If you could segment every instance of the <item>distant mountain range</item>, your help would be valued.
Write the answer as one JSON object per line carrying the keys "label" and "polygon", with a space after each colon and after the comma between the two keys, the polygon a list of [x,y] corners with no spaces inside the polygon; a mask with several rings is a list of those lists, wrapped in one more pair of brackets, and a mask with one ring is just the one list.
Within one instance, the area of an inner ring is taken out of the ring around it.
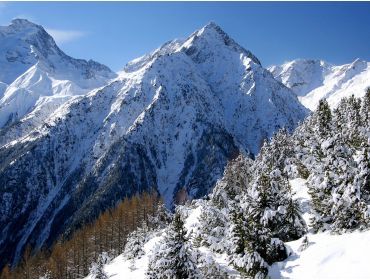
{"label": "distant mountain range", "polygon": [[356,97],[361,97],[364,95],[366,88],[370,87],[370,63],[359,59],[349,64],[341,65],[334,65],[321,60],[308,60],[301,59],[288,62],[280,66],[271,66],[269,69],[276,79],[280,81],[295,92],[302,104],[311,110],[315,110],[318,104],[320,99],[325,98],[331,106],[335,107],[343,97],[347,97],[352,94]]}

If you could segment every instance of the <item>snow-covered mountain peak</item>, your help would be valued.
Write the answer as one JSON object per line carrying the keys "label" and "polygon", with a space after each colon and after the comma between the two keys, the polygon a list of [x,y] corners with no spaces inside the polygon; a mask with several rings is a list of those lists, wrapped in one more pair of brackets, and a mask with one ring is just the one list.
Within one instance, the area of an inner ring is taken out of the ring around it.
{"label": "snow-covered mountain peak", "polygon": [[26,19],[22,19],[16,18],[18,19],[13,19],[10,24],[10,25],[6,26],[2,26],[0,27],[0,31],[2,35],[6,35],[17,34],[18,36],[23,35],[22,38],[25,38],[34,36],[39,33],[43,33],[43,32],[47,34],[43,27],[34,23],[31,22]]}
{"label": "snow-covered mountain peak", "polygon": [[42,26],[33,23],[25,19],[14,19],[9,26],[0,26],[0,63],[2,67],[2,71],[0,71],[0,81],[9,84],[31,67],[38,62],[40,62],[49,67],[48,72],[62,72],[66,73],[80,68],[87,80],[96,76],[100,76],[106,78],[111,78],[115,76],[113,72],[107,67],[96,62],[79,59],[73,59],[60,50],[53,39],[45,30]]}
{"label": "snow-covered mountain peak", "polygon": [[[33,23],[25,19],[14,19],[9,26],[1,27],[0,31],[2,36],[1,35],[1,39],[5,45],[8,54],[7,59],[9,62],[19,60],[25,56],[33,56],[34,61],[40,60],[42,56],[45,60],[49,55],[63,55],[62,51],[58,48],[54,40],[45,30],[42,26]],[[11,55],[12,47],[16,44],[20,47],[13,52],[13,58]],[[23,48],[23,51],[20,49]]]}
{"label": "snow-covered mountain peak", "polygon": [[249,51],[242,47],[238,44],[225,32],[214,22],[211,22],[202,28],[190,35],[190,36],[185,42],[182,47],[182,50],[186,50],[187,55],[194,57],[194,53],[199,57],[195,58],[200,62],[205,59],[217,50],[219,52],[225,51],[227,49],[237,53],[242,54],[251,59],[255,63],[261,65],[260,61]]}
{"label": "snow-covered mountain peak", "polygon": [[[228,62],[230,55],[236,57],[239,61],[247,58],[252,62],[260,66],[261,64],[259,60],[249,51],[239,45],[225,32],[215,22],[211,22],[193,33],[187,38],[185,40],[181,39],[170,40],[149,54],[145,55],[133,60],[127,64],[121,74],[138,71],[144,66],[148,66],[148,63],[161,56],[168,55],[178,52],[185,52],[196,64],[202,64],[208,61],[208,62],[224,60],[224,62]],[[209,63],[207,63],[207,67],[209,67]]]}
{"label": "snow-covered mountain peak", "polygon": [[315,109],[320,99],[326,98],[331,106],[336,106],[342,97],[347,97],[353,94],[357,97],[363,96],[366,88],[370,86],[370,63],[357,58],[351,63],[340,65],[334,65],[321,60],[303,59],[299,59],[288,62],[278,66],[273,66],[269,67],[269,71],[273,74],[275,78],[293,90],[299,98],[303,105],[312,110]]}
{"label": "snow-covered mountain peak", "polygon": [[[0,26],[0,81],[2,85],[0,89],[0,127],[14,122],[20,120],[24,115],[33,111],[38,103],[38,100],[44,96],[70,96],[84,94],[93,89],[104,85],[111,79],[118,76],[107,67],[92,60],[75,59],[67,55],[59,49],[54,40],[45,30],[42,26],[33,23],[24,19],[14,19],[9,26]],[[56,106],[50,106],[50,110],[54,110]],[[60,105],[60,97],[56,103]]]}
{"label": "snow-covered mountain peak", "polygon": [[11,26],[14,27],[22,28],[27,27],[34,27],[43,28],[39,25],[35,24],[31,22],[26,19],[18,18],[16,18],[11,21]]}

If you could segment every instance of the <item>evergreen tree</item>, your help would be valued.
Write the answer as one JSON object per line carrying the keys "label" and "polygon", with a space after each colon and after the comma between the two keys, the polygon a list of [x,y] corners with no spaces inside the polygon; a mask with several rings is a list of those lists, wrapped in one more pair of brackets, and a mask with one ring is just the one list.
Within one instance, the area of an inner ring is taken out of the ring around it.
{"label": "evergreen tree", "polygon": [[151,223],[153,229],[161,229],[165,227],[170,223],[172,219],[172,215],[165,206],[162,201],[157,205],[157,209],[155,211],[154,215],[151,216],[149,220],[150,220],[150,225]]}
{"label": "evergreen tree", "polygon": [[359,184],[360,180],[355,180],[356,168],[356,164],[353,158],[354,151],[346,144],[340,134],[337,134],[322,144],[323,150],[325,156],[322,160],[321,168],[316,168],[308,180],[309,184],[309,193],[312,198],[312,217],[311,222],[315,231],[324,230],[331,230],[339,232],[343,230],[352,230],[366,225],[366,204],[361,195],[362,190]]}
{"label": "evergreen tree", "polygon": [[227,242],[225,235],[228,226],[227,223],[227,217],[224,213],[224,211],[216,207],[210,201],[210,203],[203,205],[201,213],[199,217],[199,225],[197,229],[197,235],[195,238],[200,242],[199,246],[205,246],[209,248],[214,252],[220,253],[226,250]]}
{"label": "evergreen tree", "polygon": [[137,229],[130,233],[127,239],[127,242],[125,246],[123,254],[126,259],[129,260],[133,260],[137,258],[139,258],[145,254],[143,247],[146,241],[147,241],[148,235],[149,230],[145,221],[143,221],[140,227],[137,228]]}
{"label": "evergreen tree", "polygon": [[248,192],[244,206],[245,211],[247,215],[246,223],[247,227],[247,237],[252,246],[269,265],[276,261],[284,260],[287,256],[285,247],[278,237],[279,230],[283,225],[284,219],[282,218],[286,211],[282,211],[284,207],[283,201],[280,196],[285,195],[277,189],[277,186],[274,181],[275,173],[278,171],[274,171],[268,176],[263,173],[259,176]]}
{"label": "evergreen tree", "polygon": [[317,133],[318,133],[324,137],[328,136],[330,134],[331,128],[332,115],[330,107],[326,99],[320,99],[318,107],[314,115],[316,117],[317,125]]}
{"label": "evergreen tree", "polygon": [[184,226],[184,222],[179,211],[177,211],[174,216],[172,223],[166,229],[163,240],[154,250],[153,254],[150,258],[146,275],[150,278],[154,279],[163,278],[169,279],[170,278],[184,279],[189,278],[199,278],[199,271],[196,265],[196,260],[193,254],[190,244],[186,235],[187,232]]}
{"label": "evergreen tree", "polygon": [[223,178],[219,181],[217,183],[210,197],[214,205],[221,209],[228,207],[228,202],[238,200],[241,195],[246,191],[246,187],[250,179],[250,176],[252,163],[251,159],[247,158],[240,154],[238,157],[228,163],[225,169]]}
{"label": "evergreen tree", "polygon": [[362,198],[366,204],[370,204],[370,161],[369,157],[370,151],[368,145],[364,144],[362,150],[361,148],[360,154],[358,160],[358,171],[355,178],[355,183],[359,188],[361,192]]}
{"label": "evergreen tree", "polygon": [[202,254],[198,257],[199,269],[203,279],[224,279],[228,278],[228,276],[226,272],[222,270],[222,268],[218,265],[210,254]]}
{"label": "evergreen tree", "polygon": [[368,129],[366,130],[369,130],[370,128],[370,87],[368,88],[367,89],[365,95],[362,101],[362,104],[360,113],[362,121],[362,126]]}
{"label": "evergreen tree", "polygon": [[[231,228],[230,229],[230,243],[231,245],[229,255],[229,262],[233,265],[235,269],[239,271],[243,277],[254,278],[266,278],[268,271],[268,265],[265,261],[257,251],[255,246],[256,244],[251,235],[251,232],[248,232],[248,227],[243,215],[242,210],[237,204],[233,204],[230,213]],[[252,241],[254,243],[249,243]]]}
{"label": "evergreen tree", "polygon": [[103,252],[103,253],[99,255],[98,259],[96,262],[92,263],[90,270],[90,273],[93,279],[108,279],[109,277],[105,271],[104,268],[105,265],[108,264],[111,259],[107,253],[105,252]]}
{"label": "evergreen tree", "polygon": [[253,175],[255,175],[261,171],[264,172],[269,172],[272,170],[277,168],[282,171],[286,171],[287,174],[293,172],[289,169],[291,169],[292,160],[294,160],[294,144],[287,130],[285,128],[281,129],[272,137],[270,142],[265,141],[264,145],[262,147],[260,152],[255,161],[253,172]]}

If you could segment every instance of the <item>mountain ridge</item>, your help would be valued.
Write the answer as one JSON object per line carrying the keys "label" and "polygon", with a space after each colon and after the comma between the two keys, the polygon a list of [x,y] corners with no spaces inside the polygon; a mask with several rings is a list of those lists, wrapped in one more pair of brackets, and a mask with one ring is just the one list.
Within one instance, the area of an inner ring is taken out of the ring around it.
{"label": "mountain ridge", "polygon": [[298,59],[285,63],[279,66],[270,66],[268,69],[274,76],[278,80],[294,91],[303,105],[312,110],[316,109],[320,99],[326,98],[331,106],[336,107],[342,97],[348,97],[353,94],[357,97],[362,97],[365,93],[366,88],[370,86],[370,63],[357,58],[353,62],[342,65],[336,65],[328,63],[322,60]]}

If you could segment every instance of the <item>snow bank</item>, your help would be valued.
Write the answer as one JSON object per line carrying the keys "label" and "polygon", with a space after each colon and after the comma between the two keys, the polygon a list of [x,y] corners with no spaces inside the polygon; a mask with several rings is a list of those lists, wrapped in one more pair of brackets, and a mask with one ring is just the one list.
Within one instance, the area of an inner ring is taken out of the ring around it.
{"label": "snow bank", "polygon": [[272,265],[269,274],[271,278],[359,278],[368,278],[370,274],[370,266],[368,265],[370,258],[370,252],[368,244],[370,244],[370,231],[364,232],[357,232],[340,235],[333,235],[328,233],[308,234],[309,246],[300,253],[298,249],[302,242],[302,238],[286,244],[293,250],[291,255],[287,260]]}

